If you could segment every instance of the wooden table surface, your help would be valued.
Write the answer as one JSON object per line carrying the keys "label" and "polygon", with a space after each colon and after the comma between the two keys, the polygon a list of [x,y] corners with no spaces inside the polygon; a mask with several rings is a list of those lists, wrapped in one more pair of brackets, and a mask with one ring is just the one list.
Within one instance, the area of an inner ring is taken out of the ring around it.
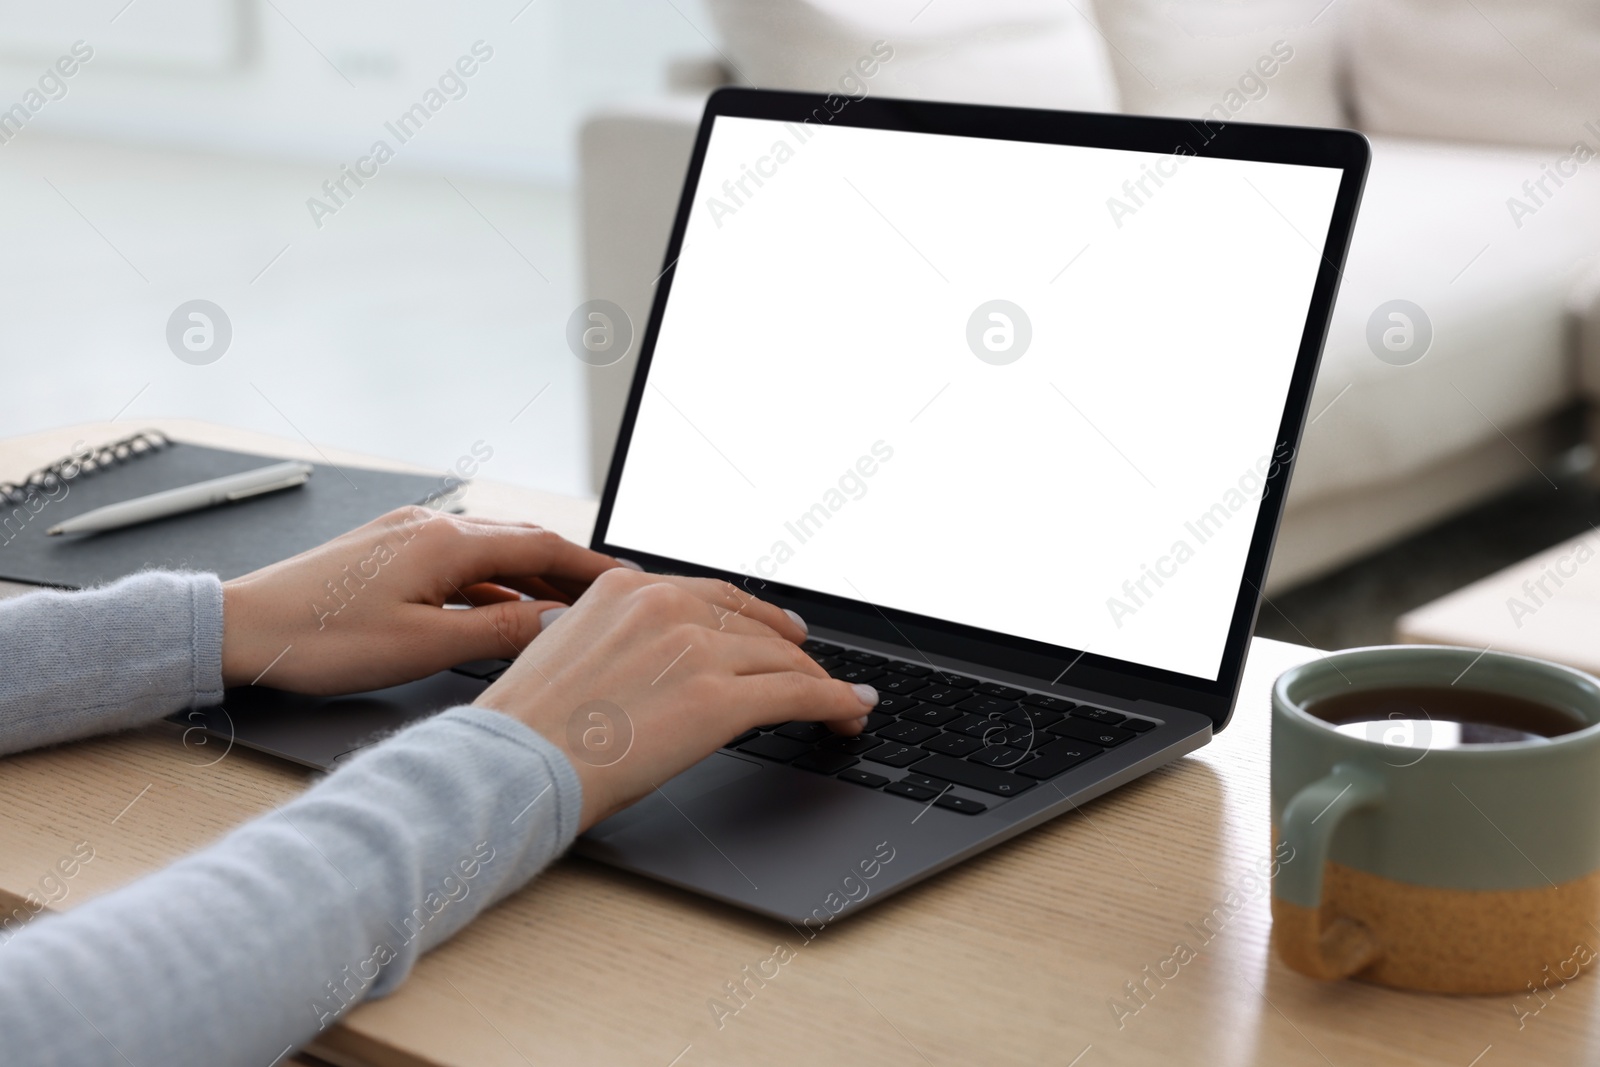
{"label": "wooden table surface", "polygon": [[[1424,1064],[1445,1067],[1594,1063],[1600,1056],[1593,977],[1542,997],[1455,998],[1402,993],[1354,982],[1321,985],[1287,970],[1268,952],[1269,905],[1260,870],[1268,851],[1268,689],[1278,672],[1317,654],[1307,648],[1256,640],[1233,725],[1197,753],[819,933],[808,943],[791,928],[579,859],[565,859],[424,960],[395,996],[360,1006],[310,1050],[336,1064],[564,1065],[839,1064],[1225,1064]],[[0,897],[16,900],[80,840],[96,848],[59,906],[68,909],[179,856],[304,789],[308,776],[299,769],[236,748],[221,759],[163,726],[10,758],[0,764]],[[486,510],[541,518],[579,536],[586,502],[484,485],[480,498]],[[302,447],[194,424],[160,423],[185,439],[300,455]],[[75,438],[0,442],[0,476],[63,451]],[[781,945],[790,957],[740,1004],[725,988],[759,967]],[[1195,953],[1186,965],[1165,964],[1180,943]],[[1143,1002],[1128,998],[1128,982],[1151,989]]]}

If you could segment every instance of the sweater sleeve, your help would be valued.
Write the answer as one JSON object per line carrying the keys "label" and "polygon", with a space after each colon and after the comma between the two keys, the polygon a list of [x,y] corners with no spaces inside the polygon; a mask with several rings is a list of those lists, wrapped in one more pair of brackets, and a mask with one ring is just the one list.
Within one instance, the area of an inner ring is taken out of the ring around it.
{"label": "sweater sleeve", "polygon": [[221,701],[222,587],[215,575],[147,571],[87,592],[38,591],[0,602],[0,754],[153,722],[172,712]]}
{"label": "sweater sleeve", "polygon": [[582,793],[574,769],[554,745],[518,721],[485,709],[461,707],[420,723],[360,754],[296,801],[247,823],[221,841],[131,885],[58,916],[44,916],[14,933],[0,931],[0,1032],[9,1048],[27,1051],[27,1063],[43,1065],[142,1064],[263,1067],[311,1039],[356,1002],[394,990],[421,954],[452,935],[483,910],[521,886],[570,844],[577,832]]}
{"label": "sweater sleeve", "polygon": [[[27,921],[27,908],[0,914],[0,1036],[30,1064],[270,1064],[333,1024],[353,1003],[394,990],[421,955],[531,878],[572,842],[578,828],[582,789],[571,765],[557,747],[521,722],[485,709],[460,707],[423,721],[356,756],[305,794],[157,873],[61,914]],[[37,592],[0,604],[0,751],[12,751],[151,721],[177,709],[220,700],[221,586],[213,576],[149,573],[83,594]]]}

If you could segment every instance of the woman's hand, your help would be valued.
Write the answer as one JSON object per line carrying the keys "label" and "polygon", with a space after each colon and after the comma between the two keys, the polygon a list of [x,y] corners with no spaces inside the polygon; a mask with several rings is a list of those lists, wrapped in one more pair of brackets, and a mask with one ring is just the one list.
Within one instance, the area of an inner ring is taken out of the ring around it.
{"label": "woman's hand", "polygon": [[[353,692],[400,684],[473,659],[514,658],[539,633],[541,612],[571,603],[601,574],[619,565],[615,559],[581,547],[537,526],[452,516],[418,506],[399,509],[315,549],[224,584],[223,678],[226,686],[260,683],[312,695]],[[475,605],[469,609],[445,608],[446,603]]]}
{"label": "woman's hand", "polygon": [[607,571],[475,702],[525,722],[567,752],[583,786],[583,829],[638,799],[750,727],[795,719],[827,721],[844,734],[858,734],[878,696],[871,687],[834,680],[797,646],[806,632],[800,619],[719,580],[655,577],[626,569]]}

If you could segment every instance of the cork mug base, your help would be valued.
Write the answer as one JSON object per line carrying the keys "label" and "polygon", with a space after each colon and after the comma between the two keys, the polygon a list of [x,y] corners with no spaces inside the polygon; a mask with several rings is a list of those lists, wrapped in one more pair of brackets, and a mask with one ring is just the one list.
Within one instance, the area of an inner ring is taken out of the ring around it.
{"label": "cork mug base", "polygon": [[1590,923],[1600,916],[1600,871],[1560,884],[1513,890],[1462,890],[1406,884],[1330,861],[1324,866],[1322,906],[1310,909],[1275,897],[1272,902],[1273,940],[1281,959],[1294,970],[1318,979],[1353,978],[1395,988],[1454,994],[1520,993],[1555,978],[1562,982],[1574,980],[1597,955],[1589,948],[1596,930]]}

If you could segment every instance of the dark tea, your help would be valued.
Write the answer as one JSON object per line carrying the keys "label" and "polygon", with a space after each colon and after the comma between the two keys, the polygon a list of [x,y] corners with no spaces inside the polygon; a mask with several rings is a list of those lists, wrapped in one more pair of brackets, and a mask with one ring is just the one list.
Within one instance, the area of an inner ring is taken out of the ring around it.
{"label": "dark tea", "polygon": [[1394,747],[1433,749],[1516,742],[1541,742],[1583,729],[1589,724],[1564,709],[1515,696],[1453,686],[1357,688],[1307,704],[1305,711],[1336,726],[1339,732]]}

